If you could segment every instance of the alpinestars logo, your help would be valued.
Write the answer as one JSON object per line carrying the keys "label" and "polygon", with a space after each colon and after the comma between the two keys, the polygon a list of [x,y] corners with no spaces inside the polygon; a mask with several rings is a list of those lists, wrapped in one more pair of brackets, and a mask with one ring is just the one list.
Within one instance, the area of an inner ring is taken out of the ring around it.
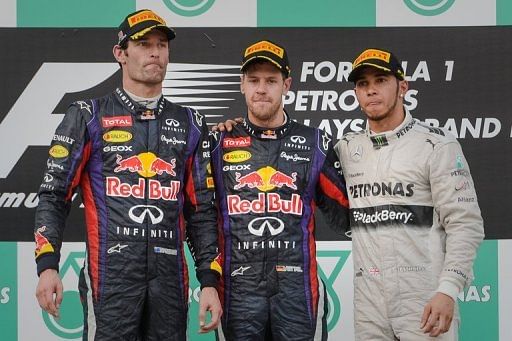
{"label": "alpinestars logo", "polygon": [[363,211],[359,211],[355,210],[352,212],[354,221],[359,222],[366,224],[375,224],[387,222],[397,222],[401,223],[406,224],[412,219],[413,214],[410,212],[398,212],[391,210],[384,209],[384,210],[373,212],[375,213],[370,214]]}

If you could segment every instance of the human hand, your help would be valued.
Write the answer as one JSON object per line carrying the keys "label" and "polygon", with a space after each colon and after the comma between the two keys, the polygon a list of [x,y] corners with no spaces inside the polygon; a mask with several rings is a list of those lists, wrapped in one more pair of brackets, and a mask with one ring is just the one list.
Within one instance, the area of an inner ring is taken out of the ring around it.
{"label": "human hand", "polygon": [[239,117],[232,120],[229,119],[224,122],[221,122],[216,125],[212,126],[212,131],[219,131],[221,132],[226,131],[231,132],[234,126],[243,122],[243,118]]}
{"label": "human hand", "polygon": [[38,284],[36,290],[36,296],[39,304],[41,308],[56,318],[59,318],[59,308],[62,301],[63,295],[63,286],[60,278],[57,271],[54,269],[48,269],[43,271],[40,275]]}
{"label": "human hand", "polygon": [[[222,309],[218,295],[217,290],[212,287],[206,287],[201,290],[199,305],[199,327],[200,325],[199,333],[206,333],[212,330],[217,328],[220,322],[220,318],[222,314]],[[206,326],[205,323],[206,311],[210,311],[211,317],[211,321]]]}
{"label": "human hand", "polygon": [[424,309],[421,321],[421,325],[420,327],[424,333],[429,333],[429,336],[436,337],[443,333],[447,332],[450,328],[453,317],[455,301],[451,297],[438,291],[427,304]]}

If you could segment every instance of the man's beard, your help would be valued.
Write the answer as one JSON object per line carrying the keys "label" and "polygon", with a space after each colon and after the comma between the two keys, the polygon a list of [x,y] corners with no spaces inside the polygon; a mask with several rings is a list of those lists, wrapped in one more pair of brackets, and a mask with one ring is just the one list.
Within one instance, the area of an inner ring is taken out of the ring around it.
{"label": "man's beard", "polygon": [[267,108],[263,108],[258,106],[249,106],[249,108],[254,117],[261,121],[269,121],[273,119],[277,114],[280,108],[280,103],[276,103]]}
{"label": "man's beard", "polygon": [[369,120],[377,122],[382,120],[390,116],[390,115],[395,109],[397,105],[398,99],[398,93],[397,91],[393,105],[386,111],[382,114],[377,116],[371,116],[371,118],[368,114],[366,115]]}

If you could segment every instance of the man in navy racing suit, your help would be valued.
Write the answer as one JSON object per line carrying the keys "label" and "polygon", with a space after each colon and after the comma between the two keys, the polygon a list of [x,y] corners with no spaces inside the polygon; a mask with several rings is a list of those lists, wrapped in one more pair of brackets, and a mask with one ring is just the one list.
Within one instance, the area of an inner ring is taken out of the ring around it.
{"label": "man in navy racing suit", "polygon": [[289,90],[291,82],[289,64],[284,48],[272,42],[264,40],[251,45],[245,50],[242,67],[241,90],[245,97],[248,108],[247,118],[228,132],[212,132],[212,163],[221,222],[220,243],[223,265],[223,310],[222,327],[218,331],[218,340],[325,340],[327,336],[326,324],[327,300],[324,286],[318,275],[316,260],[314,210],[318,206],[337,229],[345,231],[348,224],[348,206],[344,180],[340,171],[340,163],[333,150],[332,138],[325,132],[292,121],[282,108],[282,97]]}
{"label": "man in navy racing suit", "polygon": [[[114,55],[122,69],[122,87],[101,98],[76,102],[71,105],[53,137],[43,183],[40,188],[35,230],[37,271],[40,278],[36,294],[41,308],[57,317],[63,289],[58,273],[63,233],[73,194],[80,187],[85,209],[87,254],[79,285],[84,314],[84,340],[186,340],[188,300],[188,276],[183,244],[186,239],[194,258],[202,291],[200,305],[201,333],[217,327],[221,310],[216,288],[221,269],[217,260],[217,215],[213,200],[213,186],[209,185],[207,171],[209,163],[207,126],[203,116],[194,110],[171,103],[162,96],[162,84],[169,59],[169,41],[176,36],[160,17],[150,10],[141,10],[127,16],[119,28],[119,39],[114,48]],[[204,326],[204,313],[208,309],[213,314],[211,323]]]}

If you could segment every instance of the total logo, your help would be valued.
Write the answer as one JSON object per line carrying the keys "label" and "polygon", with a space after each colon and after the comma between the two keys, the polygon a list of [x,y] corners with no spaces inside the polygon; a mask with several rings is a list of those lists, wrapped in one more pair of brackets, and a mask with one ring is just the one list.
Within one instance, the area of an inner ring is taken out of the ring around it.
{"label": "total logo", "polygon": [[256,188],[264,192],[272,190],[276,187],[281,188],[284,186],[297,191],[297,187],[295,183],[297,178],[297,173],[293,172],[290,176],[269,166],[266,166],[255,171],[242,175],[238,172],[235,173],[235,181],[237,182],[233,188],[239,190],[245,187],[250,188],[248,189]]}
{"label": "total logo", "polygon": [[290,200],[282,199],[279,193],[259,193],[258,198],[253,200],[243,199],[238,195],[228,195],[227,198],[228,213],[231,215],[255,213],[263,214],[264,213],[276,213],[280,212],[288,214],[302,215],[303,209],[303,204],[301,198],[298,194],[292,194]]}
{"label": "total logo", "polygon": [[229,138],[224,138],[223,141],[223,148],[232,148],[247,147],[251,146],[251,139],[250,135],[245,137]]}
{"label": "total logo", "polygon": [[427,16],[435,16],[445,12],[453,6],[455,0],[402,0],[408,8],[414,12],[420,15]]}
{"label": "total logo", "polygon": [[118,166],[113,171],[117,173],[123,171],[136,172],[143,177],[148,178],[155,176],[156,174],[161,175],[166,173],[172,176],[177,176],[174,170],[176,166],[176,159],[174,158],[168,162],[158,157],[154,154],[150,152],[145,152],[125,158],[119,155],[116,156],[116,162]]}

